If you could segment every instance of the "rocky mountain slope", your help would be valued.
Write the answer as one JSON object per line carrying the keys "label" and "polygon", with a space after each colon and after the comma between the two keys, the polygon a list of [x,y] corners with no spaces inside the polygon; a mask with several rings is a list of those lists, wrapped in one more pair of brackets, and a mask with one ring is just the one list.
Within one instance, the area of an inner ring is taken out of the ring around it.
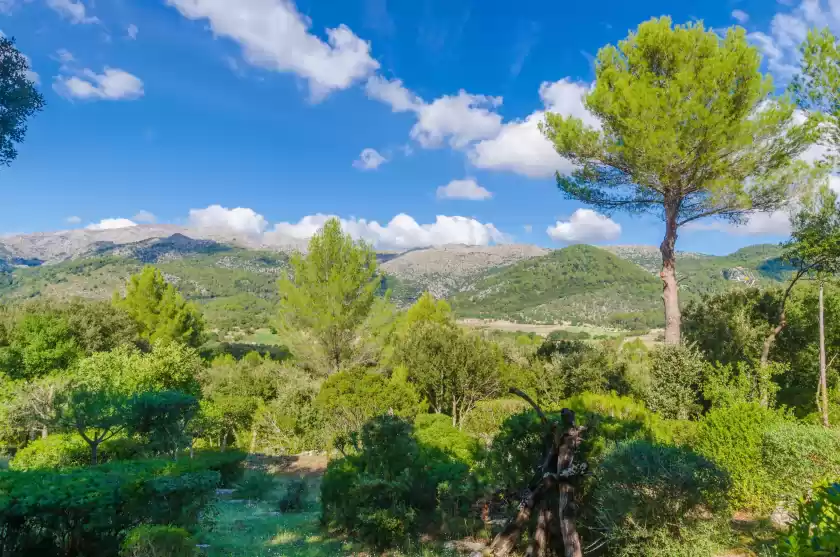
{"label": "rocky mountain slope", "polygon": [[[265,244],[262,240],[205,230],[191,230],[166,224],[98,231],[80,230],[0,238],[0,302],[45,296],[108,298],[145,264],[154,264],[190,299],[202,305],[210,323],[220,329],[266,326],[276,307],[276,280],[287,264],[289,250],[302,247],[299,242]],[[459,316],[503,319],[535,323],[574,321],[629,327],[654,326],[661,320],[658,249],[652,246],[616,246],[605,249],[577,245],[556,251],[530,245],[503,245],[486,247],[448,246],[377,254],[393,299],[401,307],[411,303],[425,290],[452,301]],[[677,259],[683,301],[708,293],[750,285],[768,285],[784,280],[788,269],[779,261],[779,247],[765,245],[746,248],[724,257],[682,252]]]}

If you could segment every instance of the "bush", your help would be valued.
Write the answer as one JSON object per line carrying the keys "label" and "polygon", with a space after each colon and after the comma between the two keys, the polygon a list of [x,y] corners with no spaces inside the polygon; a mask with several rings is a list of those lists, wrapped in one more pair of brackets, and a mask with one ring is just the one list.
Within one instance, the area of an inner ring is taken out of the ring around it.
{"label": "bush", "polygon": [[296,478],[288,481],[285,486],[285,490],[278,502],[278,507],[281,512],[299,512],[305,509],[309,487],[305,479],[301,478]]}
{"label": "bush", "polygon": [[219,481],[219,472],[198,468],[194,462],[150,461],[117,462],[86,468],[56,472],[47,470],[1,472],[0,477],[0,555],[30,554],[47,557],[93,555],[113,555],[118,552],[123,532],[147,522],[190,528],[197,523],[200,510],[213,498]]}
{"label": "bush", "polygon": [[[11,468],[16,470],[61,469],[88,466],[91,461],[91,453],[90,446],[76,433],[69,434],[54,434],[44,438],[35,440],[17,452],[10,464]],[[98,457],[99,464],[115,460],[131,460],[144,456],[143,446],[131,438],[116,438],[104,442],[99,446]]]}
{"label": "bush", "polygon": [[417,417],[414,426],[414,436],[422,448],[429,448],[439,450],[456,460],[470,466],[474,465],[480,448],[479,444],[476,440],[452,425],[452,418],[441,414],[425,414]]}
{"label": "bush", "polygon": [[800,498],[813,484],[840,478],[840,434],[836,431],[819,426],[796,423],[782,423],[772,428],[765,433],[762,440],[762,462],[774,484],[774,495],[781,496],[792,502]]}
{"label": "bush", "polygon": [[594,525],[593,529],[601,534],[611,550],[610,555],[622,556],[655,554],[662,538],[692,539],[691,533],[712,517],[725,515],[726,505],[725,494],[728,487],[728,475],[709,461],[683,448],[658,445],[643,441],[633,441],[620,444],[605,457],[595,473],[591,498],[586,507],[594,516],[585,523]]}
{"label": "bush", "polygon": [[263,500],[269,496],[276,487],[275,479],[270,475],[264,472],[259,471],[255,471],[246,475],[243,480],[236,484],[234,495],[239,499],[258,500]]}
{"label": "bush", "polygon": [[761,511],[767,510],[776,503],[772,499],[773,486],[770,476],[762,464],[762,445],[765,433],[782,422],[784,418],[777,412],[752,403],[740,403],[732,406],[714,409],[707,414],[698,426],[694,446],[694,450],[715,462],[732,476],[732,488],[730,495],[730,501],[735,508],[744,510]]}
{"label": "bush", "polygon": [[351,436],[353,452],[343,458],[330,462],[322,482],[321,493],[324,522],[334,527],[367,545],[379,549],[398,546],[423,530],[435,528],[452,509],[460,509],[468,494],[464,486],[471,486],[467,466],[454,460],[441,450],[431,447],[421,447],[415,438],[410,424],[396,417],[385,415],[373,419],[366,423],[359,434]]}
{"label": "bush", "polygon": [[220,476],[220,483],[221,487],[230,487],[236,484],[242,477],[244,473],[244,462],[248,454],[242,451],[232,450],[221,452],[208,450],[206,451],[196,451],[193,459],[181,461],[183,467],[192,470],[209,470],[218,472]]}
{"label": "bush", "polygon": [[812,497],[801,501],[796,522],[792,525],[789,536],[782,541],[777,549],[782,557],[814,557],[840,554],[840,483],[822,485],[816,489]]}
{"label": "bush", "polygon": [[673,419],[688,419],[698,416],[702,408],[700,395],[706,363],[695,349],[684,346],[673,346],[665,345],[654,350],[649,354],[650,370],[650,382],[644,395],[646,405],[649,409],[658,413],[663,417]]}
{"label": "bush", "polygon": [[142,525],[132,529],[127,535],[120,552],[120,557],[192,557],[197,555],[196,543],[187,531],[182,528],[169,526],[149,525]]}
{"label": "bush", "polygon": [[482,440],[487,444],[496,436],[505,420],[511,416],[530,408],[527,402],[520,399],[493,399],[478,402],[475,407],[466,414],[462,426],[463,431]]}

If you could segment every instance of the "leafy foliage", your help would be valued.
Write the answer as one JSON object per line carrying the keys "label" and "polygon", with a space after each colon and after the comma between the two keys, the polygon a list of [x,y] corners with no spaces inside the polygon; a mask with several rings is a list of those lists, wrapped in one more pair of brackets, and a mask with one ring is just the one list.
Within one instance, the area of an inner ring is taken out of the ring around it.
{"label": "leafy foliage", "polygon": [[695,349],[684,346],[664,346],[650,352],[650,383],[644,398],[648,407],[666,418],[679,419],[686,419],[697,416],[701,409],[700,393],[704,378],[705,364],[701,356]]}
{"label": "leafy foliage", "polygon": [[784,557],[813,557],[837,554],[840,550],[840,484],[835,483],[819,486],[811,497],[800,502],[797,518],[791,529],[791,534],[781,542],[778,548],[780,555]]}
{"label": "leafy foliage", "polygon": [[795,501],[814,485],[829,480],[840,478],[840,435],[837,431],[820,426],[795,423],[781,423],[768,430],[763,436],[761,449],[763,465],[773,483],[773,495],[787,499],[788,504]]}
{"label": "leafy foliage", "polygon": [[157,341],[177,341],[195,347],[199,346],[203,341],[204,322],[198,308],[185,300],[173,285],[167,282],[159,270],[147,265],[139,275],[133,275],[127,284],[125,296],[121,298],[116,292],[114,296],[114,305],[125,310],[140,326],[141,335],[153,343]]}
{"label": "leafy foliage", "polygon": [[[10,464],[10,468],[14,470],[33,470],[50,469],[57,470],[87,466],[90,464],[90,449],[88,445],[82,438],[75,434],[54,434],[47,437],[33,441],[16,453]],[[139,443],[129,438],[123,437],[109,440],[103,443],[98,454],[98,460],[102,463],[120,460],[132,460],[144,455],[143,447]]]}
{"label": "leafy foliage", "polygon": [[140,525],[129,531],[122,545],[120,552],[120,557],[192,557],[197,555],[196,544],[187,530],[178,527],[153,525]]}
{"label": "leafy foliage", "polygon": [[43,109],[45,103],[44,99],[35,87],[29,72],[30,68],[28,58],[17,49],[13,38],[3,36],[0,40],[0,59],[4,60],[0,68],[0,106],[4,115],[0,129],[0,164],[8,167],[17,156],[16,144],[23,142],[27,130],[26,121],[32,116]]}

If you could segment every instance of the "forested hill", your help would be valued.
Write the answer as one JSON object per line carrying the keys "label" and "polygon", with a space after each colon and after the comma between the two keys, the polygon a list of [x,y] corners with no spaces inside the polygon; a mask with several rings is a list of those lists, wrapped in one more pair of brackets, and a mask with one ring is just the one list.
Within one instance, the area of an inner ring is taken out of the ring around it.
{"label": "forested hill", "polygon": [[[603,249],[581,244],[554,251],[531,245],[504,245],[485,247],[451,246],[381,254],[380,260],[392,298],[399,306],[411,303],[425,290],[452,301],[458,316],[545,323],[582,322],[631,328],[657,326],[661,320],[658,248],[650,246],[617,246]],[[200,304],[212,328],[227,331],[268,326],[277,301],[276,280],[286,266],[289,254],[276,247],[251,247],[232,238],[220,242],[182,228],[173,231],[154,229],[145,234],[125,236],[69,236],[5,239],[0,247],[0,302],[46,296],[65,299],[71,297],[108,298],[145,264],[154,264],[189,299]],[[785,279],[786,268],[778,262],[779,247],[759,244],[722,257],[683,252],[677,259],[683,302],[705,293],[753,284],[768,284]]]}

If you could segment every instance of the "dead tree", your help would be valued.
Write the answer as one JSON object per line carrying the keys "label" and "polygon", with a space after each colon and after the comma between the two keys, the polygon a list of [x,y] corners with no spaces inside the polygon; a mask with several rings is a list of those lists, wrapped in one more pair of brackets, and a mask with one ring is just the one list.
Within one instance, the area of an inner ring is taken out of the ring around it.
{"label": "dead tree", "polygon": [[510,392],[523,398],[534,408],[546,430],[545,443],[546,449],[535,476],[522,497],[517,514],[494,539],[490,547],[491,554],[496,557],[507,557],[517,544],[525,528],[530,525],[532,514],[537,513],[536,525],[525,555],[529,557],[582,557],[582,548],[575,524],[575,492],[574,479],[586,471],[586,463],[576,461],[576,452],[581,440],[581,435],[584,428],[575,424],[574,412],[563,408],[560,421],[549,420],[543,411],[528,395],[517,389],[511,387]]}

